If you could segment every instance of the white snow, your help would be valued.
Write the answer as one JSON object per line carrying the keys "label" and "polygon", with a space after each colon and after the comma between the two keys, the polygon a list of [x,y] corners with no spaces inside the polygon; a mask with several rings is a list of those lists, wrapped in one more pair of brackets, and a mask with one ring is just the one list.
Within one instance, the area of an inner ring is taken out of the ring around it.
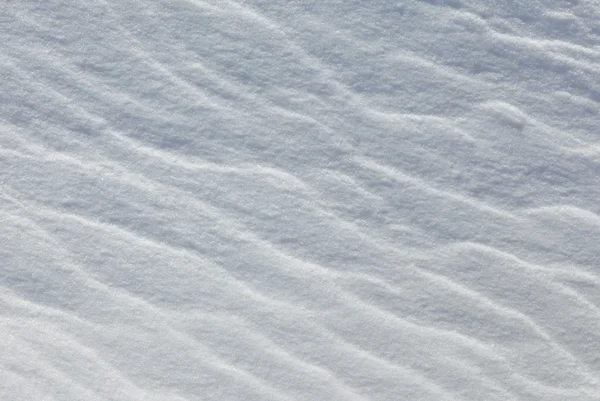
{"label": "white snow", "polygon": [[238,400],[243,401],[600,400],[600,3],[595,0],[285,0],[7,0],[0,3],[0,401],[140,400],[147,401]]}

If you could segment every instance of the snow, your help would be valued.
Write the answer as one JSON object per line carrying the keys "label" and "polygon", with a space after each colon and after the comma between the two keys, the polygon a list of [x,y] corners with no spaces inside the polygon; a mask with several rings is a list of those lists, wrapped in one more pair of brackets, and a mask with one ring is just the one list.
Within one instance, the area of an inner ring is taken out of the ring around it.
{"label": "snow", "polygon": [[596,0],[380,0],[376,1],[138,0],[13,0],[0,5],[0,397],[1,401],[141,400],[339,401],[457,400],[600,400],[600,8]]}

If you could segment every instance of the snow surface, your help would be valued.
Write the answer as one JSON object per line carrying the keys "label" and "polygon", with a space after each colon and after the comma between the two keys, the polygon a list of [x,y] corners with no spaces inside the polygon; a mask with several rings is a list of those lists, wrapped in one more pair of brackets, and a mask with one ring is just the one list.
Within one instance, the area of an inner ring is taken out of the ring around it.
{"label": "snow surface", "polygon": [[596,0],[205,0],[11,0],[0,4],[0,400],[5,401],[361,400],[600,400],[600,2]]}

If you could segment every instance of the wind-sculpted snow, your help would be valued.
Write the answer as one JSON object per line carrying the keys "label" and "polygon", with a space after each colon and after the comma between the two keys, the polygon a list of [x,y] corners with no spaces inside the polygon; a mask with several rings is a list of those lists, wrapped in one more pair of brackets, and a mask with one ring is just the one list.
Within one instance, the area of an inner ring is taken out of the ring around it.
{"label": "wind-sculpted snow", "polygon": [[0,401],[140,400],[173,401],[212,400],[343,401],[454,400],[600,400],[600,9],[595,1],[422,0],[418,1],[102,0],[96,2],[12,0],[0,5]]}

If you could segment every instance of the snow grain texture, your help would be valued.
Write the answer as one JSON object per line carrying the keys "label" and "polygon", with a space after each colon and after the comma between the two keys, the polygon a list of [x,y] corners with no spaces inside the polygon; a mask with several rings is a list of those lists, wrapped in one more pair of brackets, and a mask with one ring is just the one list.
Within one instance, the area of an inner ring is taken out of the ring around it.
{"label": "snow grain texture", "polygon": [[600,400],[600,139],[600,11],[595,1],[422,0],[362,2],[350,1],[177,0],[21,1],[2,3],[0,49],[0,399],[5,400],[160,400],[361,400]]}

